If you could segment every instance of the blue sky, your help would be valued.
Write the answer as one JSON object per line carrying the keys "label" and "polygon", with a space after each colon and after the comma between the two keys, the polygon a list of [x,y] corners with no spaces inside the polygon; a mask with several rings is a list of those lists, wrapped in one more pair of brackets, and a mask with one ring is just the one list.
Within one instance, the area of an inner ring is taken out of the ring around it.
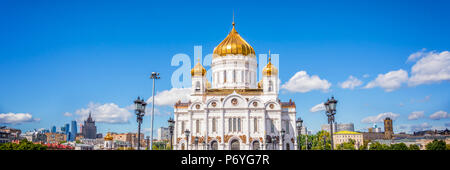
{"label": "blue sky", "polygon": [[[209,54],[225,37],[231,29],[232,16],[234,11],[237,32],[253,46],[257,54],[265,54],[269,49],[280,56],[279,61],[280,79],[284,86],[297,72],[306,71],[305,80],[314,82],[312,87],[286,86],[280,92],[280,98],[285,101],[292,99],[296,102],[298,116],[302,117],[310,130],[317,131],[327,120],[323,111],[311,112],[312,108],[333,95],[339,100],[336,121],[344,123],[353,122],[356,130],[365,129],[383,115],[395,115],[394,127],[396,132],[418,129],[444,128],[450,125],[449,61],[450,35],[450,15],[447,8],[450,4],[448,1],[247,1],[231,1],[221,2],[199,1],[190,2],[178,1],[161,2],[141,1],[0,1],[0,115],[0,124],[27,130],[59,126],[83,118],[89,111],[115,114],[115,118],[102,117],[98,127],[100,132],[113,131],[120,132],[137,131],[135,117],[129,110],[133,100],[138,96],[150,97],[152,84],[148,77],[152,71],[160,72],[161,79],[157,81],[157,91],[172,90],[171,74],[180,67],[171,65],[172,56],[179,53],[185,53],[193,60],[195,46],[202,45],[204,55]],[[157,105],[158,113],[155,117],[155,128],[166,125],[172,109],[166,105]],[[354,89],[339,86],[350,77],[356,78]],[[144,128],[151,127],[147,116],[143,124]],[[415,120],[407,119],[413,112],[419,117]],[[313,80],[314,75],[321,81]]]}

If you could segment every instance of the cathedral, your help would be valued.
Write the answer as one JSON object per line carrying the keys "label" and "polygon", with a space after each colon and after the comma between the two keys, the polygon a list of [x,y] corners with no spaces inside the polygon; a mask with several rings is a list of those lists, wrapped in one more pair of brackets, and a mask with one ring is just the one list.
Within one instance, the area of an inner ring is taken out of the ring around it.
{"label": "cathedral", "polygon": [[292,150],[297,148],[295,121],[296,115],[296,107],[293,101],[283,102],[278,98],[279,88],[278,69],[271,63],[270,54],[268,64],[263,68],[261,80],[257,81],[257,61],[254,49],[237,32],[233,21],[233,28],[224,40],[214,49],[211,67],[212,84],[206,79],[206,70],[199,62],[191,69],[192,83],[192,89],[189,102],[178,101],[174,106],[174,116],[175,124],[173,141],[175,150]]}

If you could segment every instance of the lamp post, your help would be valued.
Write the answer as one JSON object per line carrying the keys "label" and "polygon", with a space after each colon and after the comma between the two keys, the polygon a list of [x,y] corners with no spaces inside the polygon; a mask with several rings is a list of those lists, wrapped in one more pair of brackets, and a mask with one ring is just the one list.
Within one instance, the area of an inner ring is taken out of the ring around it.
{"label": "lamp post", "polygon": [[194,149],[198,150],[198,145],[199,139],[197,135],[194,139],[194,141],[196,148]]}
{"label": "lamp post", "polygon": [[185,131],[186,141],[187,145],[186,143],[186,150],[188,150],[189,142],[189,138],[190,132],[187,128]]}
{"label": "lamp post", "polygon": [[282,143],[282,147],[281,150],[284,150],[284,142],[285,138],[284,140],[285,135],[285,131],[283,128],[281,131],[281,135],[282,141],[281,139]]}
{"label": "lamp post", "polygon": [[154,107],[155,99],[154,101],[155,87],[155,81],[156,79],[160,79],[159,74],[160,73],[154,72],[153,71],[150,77],[152,80],[153,78],[153,82],[152,99],[152,107],[151,124],[151,142],[150,140],[151,149],[152,151],[153,141],[153,135],[154,113]]}
{"label": "lamp post", "polygon": [[298,150],[301,150],[300,141],[301,134],[301,130],[303,125],[303,120],[299,117],[296,121],[297,132],[298,134],[297,142],[298,146]]}
{"label": "lamp post", "polygon": [[175,121],[170,117],[168,121],[169,126],[170,142],[170,149],[173,150],[173,142],[172,144],[173,137],[173,133]]}
{"label": "lamp post", "polygon": [[334,121],[334,116],[336,113],[336,109],[337,99],[336,101],[332,95],[331,100],[329,98],[326,103],[324,103],[326,111],[326,114],[328,118],[328,122],[330,125],[331,149],[332,150],[334,150],[333,131],[333,126],[332,128]]}
{"label": "lamp post", "polygon": [[273,150],[275,150],[275,148],[277,141],[275,136],[272,136],[272,138]]}
{"label": "lamp post", "polygon": [[137,150],[140,150],[140,131],[143,117],[145,114],[145,108],[147,104],[142,98],[141,100],[139,96],[134,102],[135,104],[135,113],[137,117],[138,127],[138,145]]}

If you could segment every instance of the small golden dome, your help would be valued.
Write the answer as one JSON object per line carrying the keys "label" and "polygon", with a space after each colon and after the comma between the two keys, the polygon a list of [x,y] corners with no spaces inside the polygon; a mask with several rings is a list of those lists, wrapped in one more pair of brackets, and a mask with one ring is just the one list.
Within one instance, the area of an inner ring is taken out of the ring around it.
{"label": "small golden dome", "polygon": [[204,76],[206,74],[206,70],[200,63],[199,61],[191,70],[191,75],[194,76],[194,75],[197,76],[201,76],[199,75]]}
{"label": "small golden dome", "polygon": [[[278,72],[277,68],[273,65],[272,65],[271,61],[271,57],[270,57],[269,58],[269,62],[263,69],[262,74],[265,76],[269,76],[278,74]],[[270,55],[270,53],[269,51],[269,57]]]}
{"label": "small golden dome", "polygon": [[104,140],[109,140],[109,141],[113,140],[113,138],[109,132],[108,132],[106,136],[105,135]]}
{"label": "small golden dome", "polygon": [[232,23],[233,27],[231,31],[228,35],[218,46],[214,48],[213,53],[213,57],[224,56],[225,56],[229,54],[241,54],[245,56],[250,55],[256,57],[255,52],[252,46],[249,45],[238,33],[235,29],[234,22]]}
{"label": "small golden dome", "polygon": [[257,83],[258,88],[262,88],[262,79],[258,82],[258,85]]}

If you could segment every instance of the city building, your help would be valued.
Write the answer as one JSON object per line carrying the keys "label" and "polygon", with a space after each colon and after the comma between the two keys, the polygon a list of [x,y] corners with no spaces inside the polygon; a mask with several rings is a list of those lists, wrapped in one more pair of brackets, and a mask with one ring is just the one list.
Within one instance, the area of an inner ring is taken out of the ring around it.
{"label": "city building", "polygon": [[[111,134],[116,145],[117,146],[118,146],[120,142],[120,145],[127,145],[127,147],[137,147],[137,142],[138,140],[137,135],[138,137],[137,133],[122,133],[120,134]],[[143,133],[139,134],[141,135],[140,140],[141,138],[141,146],[145,146],[145,140],[144,135]]]}
{"label": "city building", "polygon": [[51,131],[51,133],[56,133],[56,126],[52,126]]}
{"label": "city building", "polygon": [[77,132],[77,123],[74,119],[71,123],[71,126],[70,137],[68,141],[74,141],[76,140]]}
{"label": "city building", "polygon": [[1,126],[0,129],[0,143],[7,143],[15,140],[19,140],[20,139],[21,131],[20,129],[16,129],[5,126]]}
{"label": "city building", "polygon": [[97,138],[96,133],[97,135],[97,129],[94,121],[91,116],[91,113],[89,113],[88,119],[84,121],[84,124],[82,130],[82,134],[85,138],[90,139],[95,139]]}
{"label": "city building", "polygon": [[67,137],[67,135],[63,133],[45,133],[45,134],[47,138],[46,143],[49,144],[58,144],[62,142],[62,141],[66,141]]}
{"label": "city building", "polygon": [[[354,131],[354,124],[352,123],[341,123],[343,124],[334,123],[333,125],[332,123],[333,131],[333,132],[346,131]],[[321,125],[321,130],[325,131],[330,132],[330,125],[328,124],[323,124],[325,125]]]}
{"label": "city building", "polygon": [[[212,83],[208,82],[206,70],[198,60],[191,71],[192,81],[191,94],[188,101],[178,101],[174,106],[174,118],[175,122],[174,135],[174,149],[179,150],[191,149],[233,150],[265,149],[276,150],[283,148],[292,150],[296,148],[296,130],[295,126],[296,110],[295,101],[282,102],[279,98],[279,86],[278,69],[272,64],[270,52],[268,64],[260,63],[261,66],[265,66],[262,70],[262,77],[257,81],[258,64],[254,49],[238,33],[233,22],[232,29],[225,39],[213,50],[211,69]],[[283,139],[281,133],[284,129],[285,134]],[[277,144],[267,144],[272,141]],[[196,137],[199,141],[194,144]],[[186,131],[190,132],[187,138]],[[269,140],[272,136],[275,140]]]}
{"label": "city building", "polygon": [[350,140],[351,139],[355,141],[355,148],[358,149],[359,149],[359,147],[363,145],[363,134],[357,132],[349,131],[340,131],[338,132],[333,134],[333,138],[334,148],[335,148],[339,145],[343,143],[349,142]]}
{"label": "city building", "polygon": [[393,132],[393,125],[392,118],[391,120],[388,116],[386,119],[385,117],[384,124],[384,131],[385,139],[392,139],[394,133]]}
{"label": "city building", "polygon": [[159,129],[158,127],[157,134],[158,135],[157,138],[159,141],[164,140],[169,140],[170,136],[169,132],[169,128],[167,127],[160,127]]}

